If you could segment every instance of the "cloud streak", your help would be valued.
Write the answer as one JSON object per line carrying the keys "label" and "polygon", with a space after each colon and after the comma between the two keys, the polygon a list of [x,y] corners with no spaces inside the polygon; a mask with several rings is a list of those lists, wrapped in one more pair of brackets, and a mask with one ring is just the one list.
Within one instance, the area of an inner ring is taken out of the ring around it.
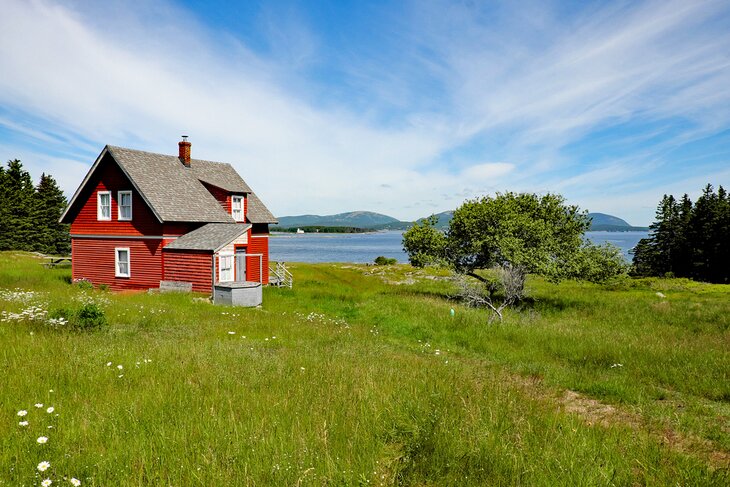
{"label": "cloud streak", "polygon": [[[726,2],[630,2],[604,6],[588,3],[571,13],[561,4],[491,4],[475,7],[439,2],[414,4],[401,12],[373,11],[372,38],[364,44],[333,43],[343,35],[325,31],[295,10],[259,12],[255,18],[267,43],[264,50],[235,32],[221,32],[194,13],[172,3],[149,2],[128,10],[124,4],[58,3],[38,0],[7,3],[0,25],[0,135],[6,158],[26,156],[37,167],[62,168],[63,187],[69,194],[105,143],[173,154],[180,133],[192,135],[194,157],[231,161],[277,214],[322,213],[364,208],[411,220],[431,211],[455,208],[463,199],[499,190],[561,191],[572,201],[596,211],[618,211],[634,223],[647,223],[653,211],[616,205],[619,195],[641,195],[653,207],[668,183],[652,184],[652,174],[681,165],[676,149],[730,129],[730,35],[723,26],[730,15]],[[727,136],[720,141],[715,162],[707,161],[708,175],[727,176],[717,167],[730,152]]]}

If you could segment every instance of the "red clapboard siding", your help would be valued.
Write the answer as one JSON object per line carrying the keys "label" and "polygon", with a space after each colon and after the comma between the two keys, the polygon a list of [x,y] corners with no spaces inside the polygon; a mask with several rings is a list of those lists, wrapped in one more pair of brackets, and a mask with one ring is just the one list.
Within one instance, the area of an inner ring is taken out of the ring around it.
{"label": "red clapboard siding", "polygon": [[213,185],[208,184],[203,182],[203,184],[207,190],[211,193],[229,215],[232,214],[232,206],[231,195],[226,191]]}
{"label": "red clapboard siding", "polygon": [[[87,279],[95,285],[106,284],[113,290],[142,289],[157,288],[162,277],[162,244],[160,240],[152,239],[94,239],[72,238],[72,279]],[[130,278],[115,277],[115,251],[117,247],[130,248]]]}
{"label": "red clapboard siding", "polygon": [[[268,227],[265,234],[259,225],[255,225],[253,229],[249,233],[249,238],[248,253],[253,254],[263,254],[261,260],[262,270],[262,284],[268,284],[269,280],[269,257],[268,234]],[[259,268],[259,257],[247,257],[247,269],[249,273],[249,279],[253,281],[258,281],[260,269]]]}
{"label": "red clapboard siding", "polygon": [[163,226],[163,231],[162,235],[169,236],[180,236],[190,232],[198,228],[204,224],[202,223],[182,223],[176,222],[170,223],[166,222]]}
{"label": "red clapboard siding", "polygon": [[193,290],[197,292],[211,293],[212,289],[212,252],[198,251],[184,251],[168,250],[164,252],[164,280],[175,281],[189,282],[193,283]]}
{"label": "red clapboard siding", "polygon": [[[134,189],[132,184],[109,154],[106,154],[94,174],[77,200],[77,206],[71,211],[78,212],[72,222],[70,230],[71,234],[120,235],[138,236],[145,235],[162,235],[162,225],[138,193]],[[118,221],[118,194],[120,190],[132,190],[132,221]],[[98,221],[97,216],[97,191],[111,191],[112,206],[111,211],[111,221]]]}
{"label": "red clapboard siding", "polygon": [[[203,182],[204,187],[208,190],[221,205],[228,214],[232,216],[232,194],[224,190],[213,185],[208,184]],[[243,196],[243,214],[246,215],[247,213],[247,195],[239,194],[239,195]]]}

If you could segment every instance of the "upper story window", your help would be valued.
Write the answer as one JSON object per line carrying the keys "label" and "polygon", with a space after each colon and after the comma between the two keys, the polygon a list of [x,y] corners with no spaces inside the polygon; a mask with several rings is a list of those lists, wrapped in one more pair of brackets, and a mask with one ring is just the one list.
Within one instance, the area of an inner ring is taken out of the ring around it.
{"label": "upper story window", "polygon": [[233,195],[232,198],[232,216],[235,221],[244,221],[243,198],[243,196],[237,196]]}
{"label": "upper story window", "polygon": [[118,191],[118,220],[123,221],[127,221],[132,220],[132,191]]}
{"label": "upper story window", "polygon": [[99,191],[97,194],[97,220],[111,220],[111,191]]}

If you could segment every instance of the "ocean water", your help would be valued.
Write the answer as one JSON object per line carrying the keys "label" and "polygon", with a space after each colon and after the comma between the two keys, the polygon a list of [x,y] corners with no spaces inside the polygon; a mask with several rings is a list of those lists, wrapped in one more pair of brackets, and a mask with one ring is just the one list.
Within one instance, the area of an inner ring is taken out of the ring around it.
{"label": "ocean water", "polygon": [[[407,256],[402,248],[402,231],[386,231],[380,232],[353,234],[334,234],[318,233],[296,234],[273,234],[269,241],[270,249],[270,257],[271,261],[316,263],[325,262],[372,263],[377,256],[393,257],[402,263],[407,263]],[[587,232],[586,237],[596,243],[610,242],[619,247],[629,261],[630,259],[629,250],[635,246],[640,239],[647,236],[647,232]]]}

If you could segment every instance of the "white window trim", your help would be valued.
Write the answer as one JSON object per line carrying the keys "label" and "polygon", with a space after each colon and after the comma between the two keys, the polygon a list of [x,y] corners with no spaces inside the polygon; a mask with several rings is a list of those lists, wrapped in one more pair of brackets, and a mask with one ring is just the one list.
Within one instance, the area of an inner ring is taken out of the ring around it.
{"label": "white window trim", "polygon": [[[115,277],[127,278],[131,277],[131,253],[129,247],[121,247],[119,248],[115,248]],[[127,274],[123,274],[119,272],[119,251],[126,251],[127,255]]]}
{"label": "white window trim", "polygon": [[[133,205],[132,190],[125,190],[117,192],[118,200],[118,221],[131,221],[133,214]],[[121,203],[123,194],[128,194],[130,197],[130,206],[129,204],[130,212],[130,218],[122,218],[122,207]]]}
{"label": "white window trim", "polygon": [[[218,282],[233,282],[234,280],[235,257],[233,253],[228,252],[219,254],[218,265]],[[224,257],[231,257],[230,279],[223,280],[223,267],[221,264],[221,262]]]}
{"label": "white window trim", "polygon": [[[244,197],[239,195],[232,195],[231,210],[232,216],[236,222],[237,221],[241,222],[245,220],[244,213]],[[240,215],[238,218],[236,215],[236,210],[235,204],[237,200],[240,204]]]}
{"label": "white window trim", "polygon": [[[97,220],[102,221],[111,221],[112,217],[111,216],[112,204],[111,191],[97,191]],[[101,201],[102,199],[102,195],[108,195],[109,199],[109,217],[103,217],[102,210],[102,205]]]}

